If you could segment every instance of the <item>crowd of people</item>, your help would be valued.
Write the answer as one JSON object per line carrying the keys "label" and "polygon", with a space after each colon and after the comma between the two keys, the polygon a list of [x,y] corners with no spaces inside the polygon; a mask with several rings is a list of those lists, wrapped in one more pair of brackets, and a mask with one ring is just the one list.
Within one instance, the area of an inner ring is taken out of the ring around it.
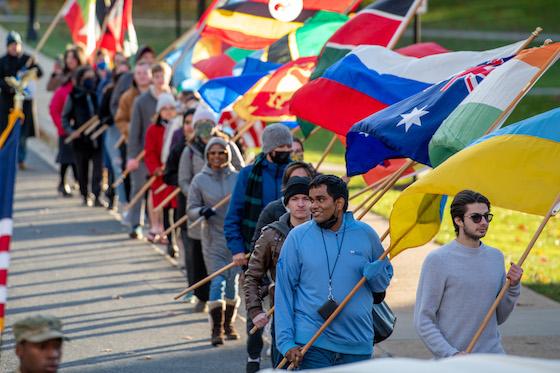
{"label": "crowd of people", "polygon": [[[73,197],[73,188],[66,171],[72,169],[83,205],[87,207],[104,207],[117,211],[130,229],[130,239],[145,239],[165,246],[170,257],[182,256],[188,284],[192,285],[232,262],[236,265],[184,297],[183,302],[194,303],[194,311],[209,313],[210,344],[217,346],[241,337],[233,325],[243,296],[247,309],[247,372],[258,372],[263,348],[263,328],[272,319],[272,359],[275,366],[284,358],[297,367],[308,369],[342,364],[369,359],[373,352],[374,333],[372,306],[383,302],[394,271],[389,260],[376,260],[384,252],[379,237],[369,225],[354,218],[348,210],[348,188],[344,180],[334,175],[320,175],[304,158],[303,145],[283,123],[268,124],[263,131],[261,152],[250,162],[247,158],[247,150],[231,128],[219,126],[215,115],[190,91],[177,92],[171,83],[171,69],[165,62],[157,62],[154,49],[142,47],[131,62],[119,53],[111,57],[101,50],[92,61],[87,61],[79,45],[66,48],[46,86],[53,94],[49,109],[59,137],[57,162],[60,166],[59,194],[63,197]],[[458,239],[429,255],[422,272],[415,315],[415,323],[420,336],[437,358],[463,353],[471,333],[507,277],[503,269],[503,254],[480,243],[492,218],[489,201],[477,193],[465,190],[456,197],[450,208]],[[520,267],[513,266],[507,276],[513,285],[475,351],[503,352],[497,325],[507,319],[519,294]],[[38,66],[21,52],[21,37],[12,31],[7,38],[8,56],[0,60],[2,92],[2,121],[6,122],[8,101],[3,98],[13,92],[3,84],[4,76],[17,75],[19,70]],[[363,276],[366,281],[336,319],[304,354],[302,348]],[[189,218],[175,233],[164,234],[173,223],[185,215]],[[75,132],[95,117],[100,120],[94,131]],[[454,320],[458,314],[473,323],[466,329]],[[129,175],[122,183],[112,186],[125,172]],[[484,289],[482,293],[466,295],[473,288]],[[473,267],[479,271],[475,277],[467,272]],[[20,166],[24,168],[25,152],[21,153]],[[273,316],[265,310],[273,305],[275,309]],[[168,197],[180,189],[175,198]]]}

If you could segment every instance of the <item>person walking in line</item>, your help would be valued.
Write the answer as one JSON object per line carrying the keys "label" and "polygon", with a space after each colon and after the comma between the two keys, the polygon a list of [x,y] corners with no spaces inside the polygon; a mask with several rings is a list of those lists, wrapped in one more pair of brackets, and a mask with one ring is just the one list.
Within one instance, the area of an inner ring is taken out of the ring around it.
{"label": "person walking in line", "polygon": [[[281,196],[282,176],[286,167],[290,162],[290,157],[292,149],[292,136],[288,127],[278,122],[267,126],[264,130],[262,136],[262,151],[256,158],[254,163],[245,167],[241,170],[233,192],[224,225],[224,230],[228,247],[232,253],[234,262],[240,266],[247,266],[246,254],[252,250],[252,240],[259,216],[264,207]],[[262,329],[250,336],[249,331],[254,327],[249,317],[247,321],[247,331],[248,335],[247,346],[248,357],[246,371],[252,373],[260,370],[260,357],[263,346]]]}
{"label": "person walking in line", "polygon": [[[319,175],[312,180],[309,187],[309,194],[313,219],[292,229],[284,242],[276,270],[276,284],[274,293],[276,345],[278,349],[292,364],[303,369],[314,369],[356,362],[370,359],[373,352],[374,335],[372,309],[373,305],[382,301],[393,274],[393,268],[388,259],[376,260],[384,252],[377,233],[368,225],[354,219],[352,212],[348,212],[348,191],[346,183],[339,177],[332,175]],[[319,337],[303,356],[302,346],[307,343],[362,277],[366,278],[366,284],[359,289],[341,312]]]}
{"label": "person walking in line", "polygon": [[[97,103],[95,91],[96,85],[96,77],[92,68],[86,65],[76,70],[73,80],[73,87],[65,102],[62,117],[62,121],[63,127],[66,133],[70,134],[98,113]],[[80,190],[84,206],[90,205],[89,196],[90,191],[93,196],[93,200],[92,204],[96,207],[103,207],[105,206],[99,197],[101,192],[102,170],[102,146],[100,138],[93,140],[87,135],[82,133],[79,137],[73,140],[72,143],[76,160]],[[90,169],[91,162],[91,179],[89,175]]]}
{"label": "person walking in line", "polygon": [[[163,176],[165,163],[162,159],[162,153],[164,145],[164,133],[167,126],[169,126],[176,116],[176,101],[171,93],[162,93],[158,98],[156,109],[156,118],[154,123],[148,127],[146,132],[145,147],[145,163],[150,176],[157,176],[156,181],[151,185],[151,189],[154,206],[159,206],[165,198],[169,196],[173,190],[173,186],[168,186],[162,191],[156,193],[154,192],[164,185]],[[170,221],[169,217],[170,209],[176,208],[176,200],[172,199],[167,205],[163,207],[163,230],[161,229],[156,233],[159,234],[170,227]],[[167,252],[169,256],[175,257],[175,249],[172,240],[172,235],[170,234],[160,240],[161,243],[167,245]]]}
{"label": "person walking in line", "polygon": [[498,325],[504,323],[512,312],[520,294],[521,287],[520,282],[523,272],[521,268],[513,263],[506,275],[503,253],[495,248],[488,246],[481,241],[486,235],[493,216],[490,212],[490,201],[479,193],[469,190],[463,190],[456,195],[451,204],[450,211],[457,239],[429,253],[423,264],[417,291],[414,315],[414,325],[420,338],[436,358],[443,358],[463,354],[501,289],[507,278],[511,281],[511,285],[474,348],[473,353],[491,353],[504,354]]}
{"label": "person walking in line", "polygon": [[[145,183],[147,176],[147,172],[144,161],[138,161],[134,158],[144,149],[144,145],[146,131],[151,123],[156,112],[157,99],[163,92],[170,92],[171,69],[165,62],[161,62],[152,66],[151,70],[152,84],[147,91],[139,95],[134,101],[128,131],[127,156],[127,169],[131,172],[130,176],[131,180],[131,195],[136,195]],[[132,229],[129,236],[134,239],[143,237],[142,228],[142,219],[143,211],[142,207],[143,203],[140,202],[130,208],[128,219],[131,225]],[[146,204],[150,221],[151,234],[148,239],[153,239],[157,233],[153,230],[161,226],[162,222],[153,211],[153,202],[149,193],[148,199]]]}
{"label": "person walking in line", "polygon": [[[225,198],[232,192],[238,174],[231,164],[231,156],[227,141],[220,137],[212,137],[205,148],[205,155],[206,163],[201,172],[194,177],[189,188],[187,208],[190,219],[194,221],[200,217],[206,218],[202,223],[202,250],[206,266],[209,272],[214,272],[232,262],[232,254],[227,247],[223,229],[227,206],[216,208],[212,207]],[[232,340],[239,339],[239,335],[235,329],[234,324],[239,306],[238,285],[239,268],[234,267],[211,280],[208,306],[211,324],[211,342],[214,347],[224,343],[223,336],[224,332],[227,339]]]}
{"label": "person walking in line", "polygon": [[[263,307],[263,293],[262,288],[263,280],[268,276],[271,281],[268,294],[271,300],[270,306],[273,307],[274,295],[272,291],[276,275],[276,265],[285,239],[291,229],[309,220],[311,216],[309,194],[309,184],[311,180],[307,177],[293,176],[286,182],[283,193],[283,203],[287,211],[278,220],[267,225],[263,228],[261,234],[256,242],[245,273],[244,284],[245,301],[248,315],[256,326],[261,329],[270,321]],[[275,345],[275,332],[273,326],[271,330],[272,338],[272,358],[273,366],[277,366],[282,358]]]}
{"label": "person walking in line", "polygon": [[[20,34],[14,31],[10,31],[7,36],[6,41],[6,47],[7,51],[6,55],[0,58],[0,134],[5,129],[8,124],[8,116],[14,104],[15,89],[6,83],[5,78],[10,77],[17,78],[28,69],[36,68],[38,78],[42,77],[42,71],[39,65],[33,60],[29,61],[32,57],[23,53],[22,42]],[[25,158],[26,160],[26,146],[27,138],[35,135],[33,108],[33,96],[36,82],[30,81],[25,91],[25,98],[23,104],[23,113],[25,117],[19,140],[17,156],[20,171],[26,169]]]}
{"label": "person walking in line", "polygon": [[67,135],[62,125],[62,114],[65,102],[73,87],[72,82],[72,76],[78,67],[83,66],[83,57],[79,49],[75,48],[70,48],[65,51],[63,61],[63,66],[60,74],[55,77],[51,76],[54,81],[51,85],[54,89],[54,93],[49,104],[49,112],[54,123],[57,129],[58,137],[58,151],[56,161],[60,164],[58,192],[64,197],[71,197],[71,188],[66,182],[66,173],[68,168],[72,169],[75,180],[78,180],[75,157],[72,144],[66,144],[65,142]]}

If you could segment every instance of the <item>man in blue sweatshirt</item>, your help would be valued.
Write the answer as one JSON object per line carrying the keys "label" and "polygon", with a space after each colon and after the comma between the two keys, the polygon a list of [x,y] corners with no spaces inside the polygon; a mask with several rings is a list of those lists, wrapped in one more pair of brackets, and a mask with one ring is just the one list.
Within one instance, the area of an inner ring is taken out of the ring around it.
{"label": "man in blue sweatshirt", "polygon": [[[282,194],[281,190],[283,173],[286,167],[291,161],[290,157],[292,149],[292,136],[288,127],[278,122],[267,126],[264,130],[262,136],[262,152],[256,158],[253,164],[247,166],[240,170],[232,195],[224,223],[224,233],[227,241],[227,245],[233,255],[233,261],[238,265],[247,266],[246,254],[252,250],[251,243],[260,213],[267,204],[279,198]],[[262,336],[262,329],[251,336],[248,332],[247,347],[248,355],[247,373],[257,372],[260,368],[260,356],[263,345]],[[252,320],[248,317],[247,324],[247,332],[253,327]]]}
{"label": "man in blue sweatshirt", "polygon": [[[277,266],[275,298],[275,319],[276,343],[279,350],[291,363],[303,369],[312,369],[344,364],[368,359],[372,356],[374,334],[372,322],[372,305],[382,301],[393,273],[389,260],[377,261],[383,250],[378,234],[366,224],[355,220],[351,212],[347,212],[348,202],[348,189],[343,180],[333,175],[319,175],[310,183],[311,209],[313,220],[298,226],[291,230],[283,246]],[[366,285],[360,288],[342,311],[305,354],[301,353],[301,346],[308,342],[334,309],[363,276],[367,277]]]}

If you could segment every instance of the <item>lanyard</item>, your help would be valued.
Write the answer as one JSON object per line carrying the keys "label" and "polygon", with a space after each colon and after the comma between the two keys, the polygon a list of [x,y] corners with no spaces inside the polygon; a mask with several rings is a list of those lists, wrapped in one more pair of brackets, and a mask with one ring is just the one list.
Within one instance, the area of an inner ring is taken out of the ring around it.
{"label": "lanyard", "polygon": [[339,245],[338,240],[338,234],[336,238],[337,240],[338,249],[336,258],[332,269],[331,271],[329,257],[327,250],[324,236],[323,229],[321,229],[322,238],[327,262],[327,270],[329,279],[328,292],[328,300],[334,300],[332,293],[332,278],[339,259],[344,238],[345,234],[345,228],[346,224],[344,223],[343,227],[343,231],[340,243]]}

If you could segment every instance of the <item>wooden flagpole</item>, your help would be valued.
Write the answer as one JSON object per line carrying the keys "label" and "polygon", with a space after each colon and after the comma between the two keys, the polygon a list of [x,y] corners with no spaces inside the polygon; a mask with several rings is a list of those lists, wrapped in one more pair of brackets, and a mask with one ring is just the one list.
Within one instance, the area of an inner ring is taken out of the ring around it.
{"label": "wooden flagpole", "polygon": [[[466,350],[467,353],[471,353],[485,328],[493,317],[499,304],[504,297],[511,284],[510,280],[507,279],[498,295],[482,322],[469,344]],[[521,267],[526,259],[537,240],[551,217],[557,214],[560,209],[560,193],[559,193],[550,208],[548,212],[537,229],[527,247],[518,261],[517,266]]]}
{"label": "wooden flagpole", "polygon": [[[159,237],[163,237],[171,233],[175,229],[185,223],[188,219],[188,215],[185,214],[167,229],[163,233],[156,235],[156,240],[158,236]],[[229,194],[221,200],[211,207],[215,209],[220,207],[227,203],[231,197],[231,194]],[[204,217],[199,217],[196,221],[189,225],[188,229],[192,229],[203,221]]]}
{"label": "wooden flagpole", "polygon": [[[126,169],[116,181],[112,184],[112,188],[115,188],[122,183],[131,172],[134,172],[127,169]],[[145,155],[145,150],[143,150],[135,157],[136,161],[140,162],[144,157]]]}
{"label": "wooden flagpole", "polygon": [[126,142],[126,139],[124,135],[121,135],[117,141],[114,146],[114,149],[119,149],[122,144]]}
{"label": "wooden flagpole", "polygon": [[306,141],[320,130],[322,129],[322,127],[316,126],[309,134],[308,136],[303,139],[303,143],[304,142]]}
{"label": "wooden flagpole", "polygon": [[324,151],[316,166],[315,165],[315,170],[318,171],[320,167],[328,155],[332,150],[335,144],[337,139],[337,135],[333,133],[333,135],[327,146]]}
{"label": "wooden flagpole", "polygon": [[72,141],[77,138],[85,131],[92,126],[96,126],[99,122],[99,119],[97,115],[95,115],[83,124],[77,129],[68,136],[67,136],[65,140],[65,144],[69,144]]}
{"label": "wooden flagpole", "polygon": [[[274,306],[273,306],[266,312],[266,316],[269,318],[273,315],[274,311]],[[249,334],[252,335],[256,333],[260,328],[255,325],[250,331]]]}
{"label": "wooden flagpole", "polygon": [[95,140],[105,132],[109,127],[109,125],[105,124],[103,125],[93,133],[90,137],[91,140]]}
{"label": "wooden flagpole", "polygon": [[[186,294],[196,289],[209,282],[214,278],[227,271],[228,270],[237,266],[235,262],[231,262],[231,263],[214,272],[202,280],[189,287],[182,291],[173,298],[176,300],[180,298]],[[247,260],[250,256],[250,253],[246,254],[246,256]]]}
{"label": "wooden flagpole", "polygon": [[32,56],[27,62],[32,63],[29,61],[35,60],[38,54],[44,46],[54,29],[57,25],[62,17],[62,13],[63,11],[71,0],[66,0],[61,7],[52,22],[51,22],[34,49]]}
{"label": "wooden flagpole", "polygon": [[392,176],[392,174],[385,176],[384,177],[365,187],[359,191],[349,197],[349,201],[350,201],[371,190],[378,187],[378,186]]}
{"label": "wooden flagpole", "polygon": [[155,175],[151,176],[148,180],[137,193],[130,201],[125,207],[124,210],[127,211],[138,202],[141,200],[146,192],[156,180],[157,178]]}
{"label": "wooden flagpole", "polygon": [[83,133],[88,136],[95,130],[100,123],[99,119],[98,121],[97,121],[87,128],[85,129]]}
{"label": "wooden flagpole", "polygon": [[158,206],[154,208],[154,212],[158,212],[162,210],[167,204],[181,192],[181,189],[178,187],[172,191]]}
{"label": "wooden flagpole", "polygon": [[154,191],[154,194],[158,194],[164,191],[168,186],[168,185],[164,183],[165,184],[163,184]]}

